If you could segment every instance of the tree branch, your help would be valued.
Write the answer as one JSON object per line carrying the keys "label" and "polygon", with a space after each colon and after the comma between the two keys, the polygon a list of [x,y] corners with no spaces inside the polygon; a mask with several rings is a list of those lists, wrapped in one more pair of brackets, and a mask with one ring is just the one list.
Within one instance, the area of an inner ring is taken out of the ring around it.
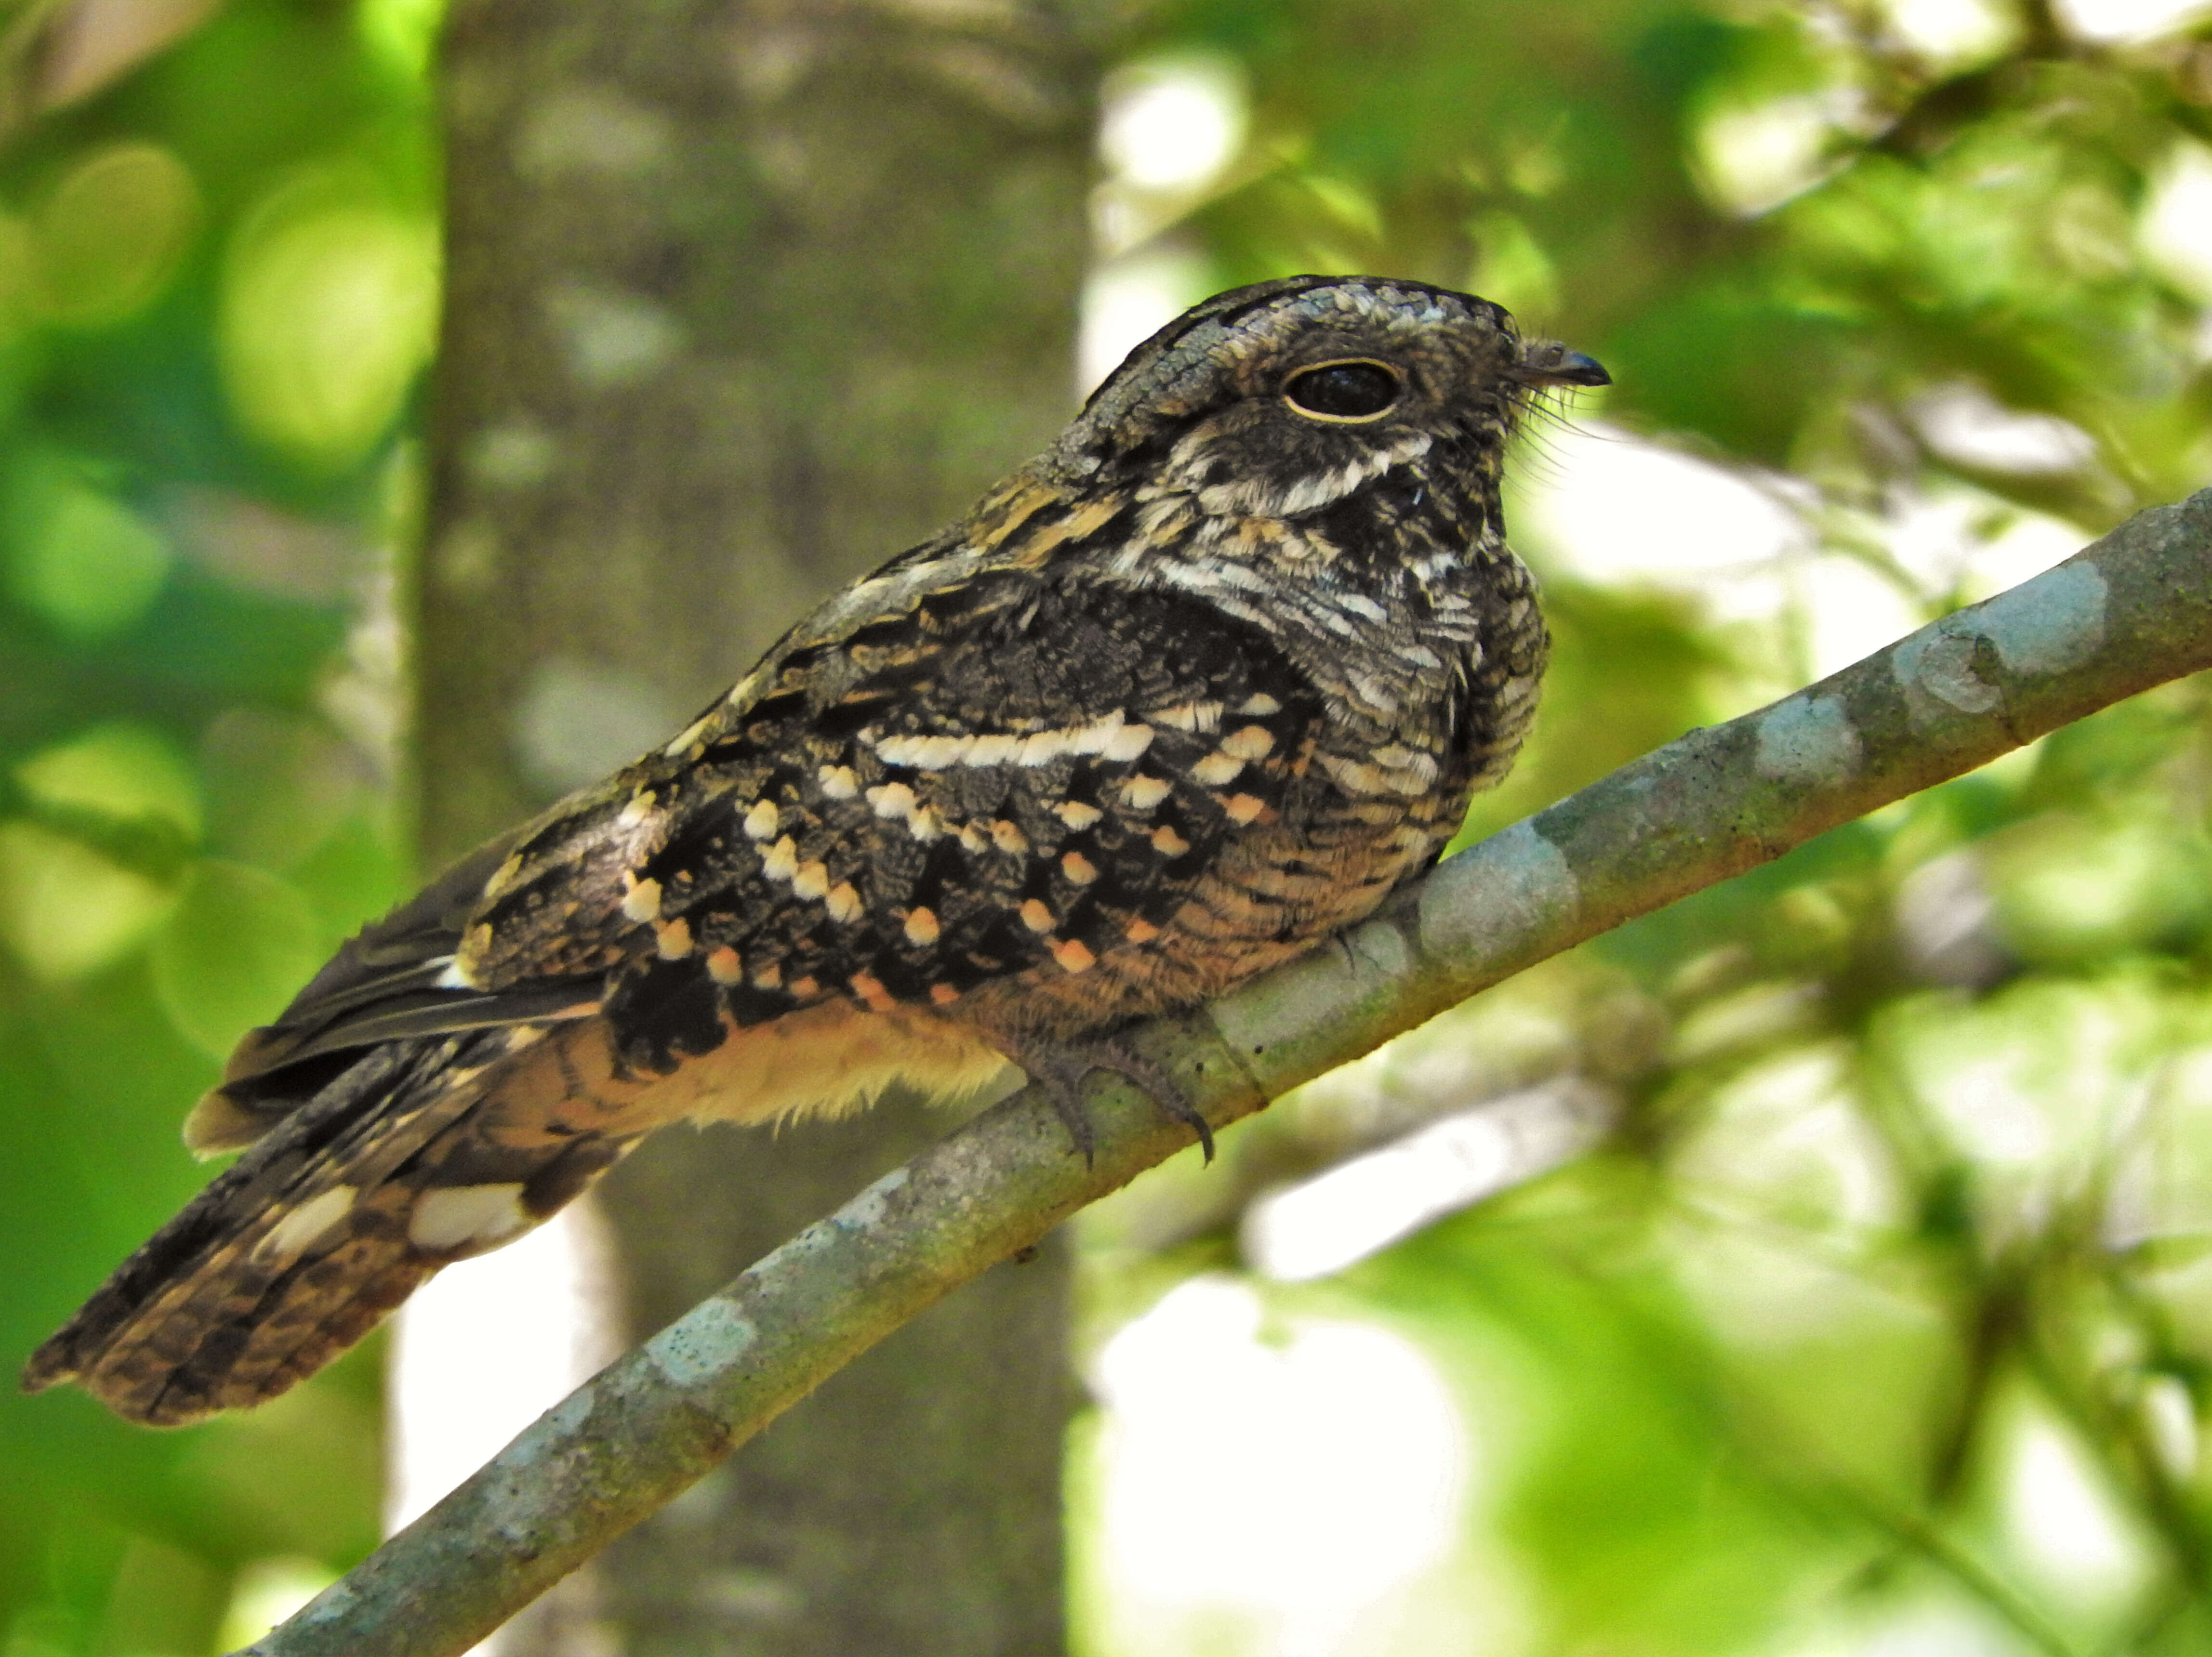
{"label": "tree branch", "polygon": [[[1984,604],[1949,616],[1829,679],[1725,725],[1694,731],[1442,865],[1367,922],[1216,1005],[1147,1028],[1141,1045],[1167,1064],[1218,1127],[1532,964],[2153,685],[2212,666],[2212,489],[2179,506],[2146,511],[2061,566]],[[1060,1221],[1188,1144],[1188,1134],[1118,1081],[1095,1089],[1096,1162],[1085,1166],[1037,1089],[1028,1089],[978,1117],[781,1247],[550,1411],[461,1487],[249,1652],[255,1657],[445,1657],[464,1650],[621,1532],[675,1496],[840,1367],[961,1283],[1036,1241]]]}

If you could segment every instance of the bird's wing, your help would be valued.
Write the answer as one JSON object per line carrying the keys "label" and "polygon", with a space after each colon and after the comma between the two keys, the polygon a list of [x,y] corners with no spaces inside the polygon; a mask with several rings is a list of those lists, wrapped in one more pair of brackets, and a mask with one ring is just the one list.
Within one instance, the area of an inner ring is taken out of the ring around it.
{"label": "bird's wing", "polygon": [[623,1064],[662,1072],[742,1029],[831,998],[878,1011],[903,1005],[948,1009],[1033,971],[1078,975],[1165,926],[1231,836],[1277,816],[1322,719],[1319,694],[1258,631],[1176,593],[1111,592],[1011,573],[960,577],[833,640],[792,646],[732,706],[625,777],[622,791],[521,839],[471,918],[458,963],[479,986],[504,993],[610,959],[601,1009]]}
{"label": "bird's wing", "polygon": [[1102,1024],[1146,1010],[1146,942],[1191,931],[1185,906],[1237,835],[1293,809],[1318,712],[1316,694],[1258,634],[1170,594],[1117,594],[969,578],[834,640],[797,644],[684,738],[466,861],[345,949],[275,1024],[247,1039],[229,1080],[195,1113],[202,1144],[250,1147],[32,1357],[23,1378],[33,1388],[75,1379],[132,1419],[173,1423],[268,1399],[329,1361],[441,1265],[510,1240],[574,1198],[664,1115],[635,1107],[689,1057],[729,1045],[718,1088],[763,1092],[759,1041],[806,1050],[790,1109],[848,1098],[901,1021],[866,1015],[928,1008],[958,1017],[1011,987],[997,1030],[1021,1033],[1024,1009]]}
{"label": "bird's wing", "polygon": [[242,1148],[381,1041],[604,1014],[624,1064],[663,1072],[742,1029],[833,997],[878,1011],[900,1004],[950,1008],[972,992],[1050,962],[1073,974],[1168,921],[1229,835],[1275,816],[1320,714],[1313,687],[1256,631],[1184,597],[1040,583],[1034,574],[950,570],[792,639],[679,739],[457,865],[421,895],[350,941],[272,1024],[249,1034],[187,1129],[201,1152]]}

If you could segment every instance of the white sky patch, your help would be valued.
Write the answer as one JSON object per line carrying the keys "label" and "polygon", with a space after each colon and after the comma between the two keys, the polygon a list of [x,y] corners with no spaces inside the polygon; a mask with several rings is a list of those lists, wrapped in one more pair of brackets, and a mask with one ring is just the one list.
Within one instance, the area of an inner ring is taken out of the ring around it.
{"label": "white sky patch", "polygon": [[1139,60],[1116,69],[1105,79],[1098,146],[1104,174],[1091,201],[1096,252],[1109,260],[1152,242],[1218,188],[1243,150],[1248,123],[1248,104],[1242,67],[1231,58],[1200,53]]}
{"label": "white sky patch", "polygon": [[1093,1381],[1109,1414],[1101,1442],[1103,1569],[1113,1620],[1131,1636],[1149,1628],[1153,1641],[1128,1649],[1166,1650],[1159,1637],[1187,1624],[1219,1630],[1222,1616],[1249,1625],[1255,1637],[1233,1648],[1248,1657],[1322,1657],[1363,1609],[1443,1560],[1459,1543],[1471,1454],[1456,1405],[1429,1361],[1404,1338],[1371,1324],[1300,1319],[1268,1329],[1259,1295],[1235,1279],[1206,1276],[1182,1284],[1115,1336],[1099,1357]]}
{"label": "white sky patch", "polygon": [[1797,599],[1805,629],[1809,672],[1817,680],[1856,662],[1918,628],[1925,620],[1919,608],[1899,584],[1868,565],[1848,556],[1827,556],[1804,560],[1794,571]]}
{"label": "white sky patch", "polygon": [[[1540,452],[1526,454],[1511,476],[1508,516],[1517,543],[1546,555],[1550,568],[1597,586],[1653,588],[1695,598],[1714,622],[1778,625],[1794,616],[1809,675],[1820,677],[1859,660],[1922,626],[1947,596],[1978,602],[2042,573],[2078,551],[2091,537],[2067,521],[2021,510],[1961,481],[1890,491],[1881,513],[1853,516],[1849,531],[1869,543],[1868,555],[1820,546],[1809,486],[1783,475],[1726,467],[1641,440],[1598,422],[1547,432]],[[2012,459],[2045,459],[2080,434],[2064,422],[2016,415],[1990,404],[2002,419],[1977,428],[2014,444]]]}
{"label": "white sky patch", "polygon": [[1247,120],[1242,77],[1229,61],[1200,56],[1143,61],[1118,69],[1106,79],[1099,142],[1100,156],[1117,179],[1145,189],[1194,191],[1212,182],[1234,157],[1243,141]]}
{"label": "white sky patch", "polygon": [[1097,266],[1086,283],[1082,300],[1077,364],[1079,391],[1087,395],[1112,372],[1132,349],[1210,291],[1212,276],[1205,261],[1191,254],[1161,247]]}
{"label": "white sky patch", "polygon": [[2022,412],[2008,408],[1978,386],[1959,382],[1934,389],[1916,400],[1908,413],[1916,429],[1937,453],[1960,465],[2021,476],[2061,475],[2079,470],[2095,456],[2095,441],[2080,428],[2055,416]]}
{"label": "white sky patch", "polygon": [[2019,1636],[1992,1611],[1946,1583],[1922,1587],[1903,1597],[1838,1594],[1826,1596],[1802,1618],[1810,1625],[1763,1648],[1775,1657],[2021,1657],[2025,1648]]}
{"label": "white sky patch", "polygon": [[1595,585],[1646,585],[1705,598],[1722,619],[1771,618],[1786,598],[1776,568],[1778,559],[1810,549],[1807,527],[1782,497],[1727,468],[1631,436],[1620,429],[1595,422],[1553,430],[1544,438],[1543,454],[1525,458],[1518,469],[1519,501],[1509,518],[1517,535],[1544,549],[1564,572]]}
{"label": "white sky patch", "polygon": [[2054,9],[2065,30],[2080,39],[2105,43],[2144,40],[2171,33],[2212,12],[2206,0],[2056,0]]}
{"label": "white sky patch", "polygon": [[1937,1111],[1950,1134],[1976,1161],[2012,1170],[2031,1168],[2051,1156],[2055,1145],[2051,1123],[2036,1100],[2017,1083],[2018,1057],[2008,1052],[1966,1059],[1953,1070],[1937,1099]]}
{"label": "white sky patch", "polygon": [[1831,96],[1792,95],[1752,105],[1720,107],[1707,116],[1696,134],[1693,171],[1708,196],[1721,208],[1742,216],[1756,216],[1815,185],[1829,168],[1830,135],[1839,122]]}
{"label": "white sky patch", "polygon": [[2157,1375],[2146,1381],[2140,1405],[2150,1446],[2171,1478],[2185,1481],[2194,1478],[2198,1464],[2200,1436],[2194,1404],[2186,1385],[2172,1375]]}
{"label": "white sky patch", "polygon": [[1645,578],[1672,585],[1756,564],[1804,543],[1806,534],[1796,514],[1771,495],[1726,468],[1632,436],[1619,428],[1594,422],[1553,431],[1544,440],[1545,458],[1522,467],[1524,481],[1517,525],[1544,541],[1578,577],[1608,584]]}
{"label": "white sky patch", "polygon": [[2143,1587],[2148,1573],[2144,1549],[2079,1443],[2042,1410],[2023,1411],[2013,1434],[2001,1498],[2007,1532],[2027,1570],[2045,1593],[2074,1608],[2110,1613],[2119,1610]]}
{"label": "white sky patch", "polygon": [[542,1414],[620,1352],[620,1339],[606,1321],[609,1250],[596,1210],[586,1197],[506,1248],[447,1268],[416,1293],[396,1318],[389,1377],[390,1442],[385,1520],[387,1533],[398,1530],[434,1503]]}
{"label": "white sky patch", "polygon": [[1322,1277],[1352,1265],[1436,1220],[1558,1166],[1588,1148],[1602,1133],[1610,1114],[1609,1102],[1595,1089],[1570,1080],[1524,1090],[1439,1120],[1381,1149],[1346,1160],[1314,1178],[1263,1197],[1247,1209],[1240,1233],[1243,1255],[1261,1275],[1285,1282]]}
{"label": "white sky patch", "polygon": [[1887,0],[1885,9],[1891,30],[1924,59],[1946,67],[1956,67],[1993,56],[2008,43],[2015,29],[2014,20],[1989,0]]}
{"label": "white sky patch", "polygon": [[1891,490],[1879,528],[1892,557],[1930,594],[1957,590],[1967,601],[1977,602],[2030,580],[2079,551],[2092,537],[2077,526],[2057,518],[2014,508],[1966,485],[1939,483],[1926,490]]}
{"label": "white sky patch", "polygon": [[2204,302],[2212,303],[2212,149],[2191,140],[2178,143],[2158,170],[2138,225],[2138,240],[2147,258],[2160,274],[2178,288]]}
{"label": "white sky patch", "polygon": [[2088,543],[2091,537],[2075,526],[2041,514],[2021,513],[1998,534],[1972,548],[1962,580],[1966,598],[1977,601],[2021,584],[2063,561]]}

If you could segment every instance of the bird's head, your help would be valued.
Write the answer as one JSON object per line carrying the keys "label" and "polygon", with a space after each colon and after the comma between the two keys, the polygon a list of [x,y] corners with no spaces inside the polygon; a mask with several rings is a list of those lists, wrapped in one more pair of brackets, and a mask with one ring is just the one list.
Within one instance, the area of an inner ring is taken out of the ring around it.
{"label": "bird's head", "polygon": [[1496,490],[1506,443],[1531,399],[1547,386],[1606,385],[1609,379],[1595,361],[1553,342],[1524,340],[1503,307],[1473,295],[1394,278],[1306,276],[1231,290],[1197,306],[1138,347],[1094,395],[1050,458],[1071,481],[1134,483],[1141,496],[1191,501],[1204,516],[1304,519],[1345,507],[1440,497],[1473,537],[1496,527]]}

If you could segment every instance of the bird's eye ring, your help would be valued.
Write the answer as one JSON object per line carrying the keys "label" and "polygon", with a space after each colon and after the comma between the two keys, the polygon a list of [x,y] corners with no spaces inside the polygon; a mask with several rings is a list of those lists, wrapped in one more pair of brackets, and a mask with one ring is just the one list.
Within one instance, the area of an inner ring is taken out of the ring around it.
{"label": "bird's eye ring", "polygon": [[1400,372],[1388,364],[1369,360],[1346,360],[1310,366],[1291,375],[1283,385],[1283,396],[1301,413],[1313,418],[1338,422],[1360,422],[1381,416],[1397,403],[1405,387]]}

